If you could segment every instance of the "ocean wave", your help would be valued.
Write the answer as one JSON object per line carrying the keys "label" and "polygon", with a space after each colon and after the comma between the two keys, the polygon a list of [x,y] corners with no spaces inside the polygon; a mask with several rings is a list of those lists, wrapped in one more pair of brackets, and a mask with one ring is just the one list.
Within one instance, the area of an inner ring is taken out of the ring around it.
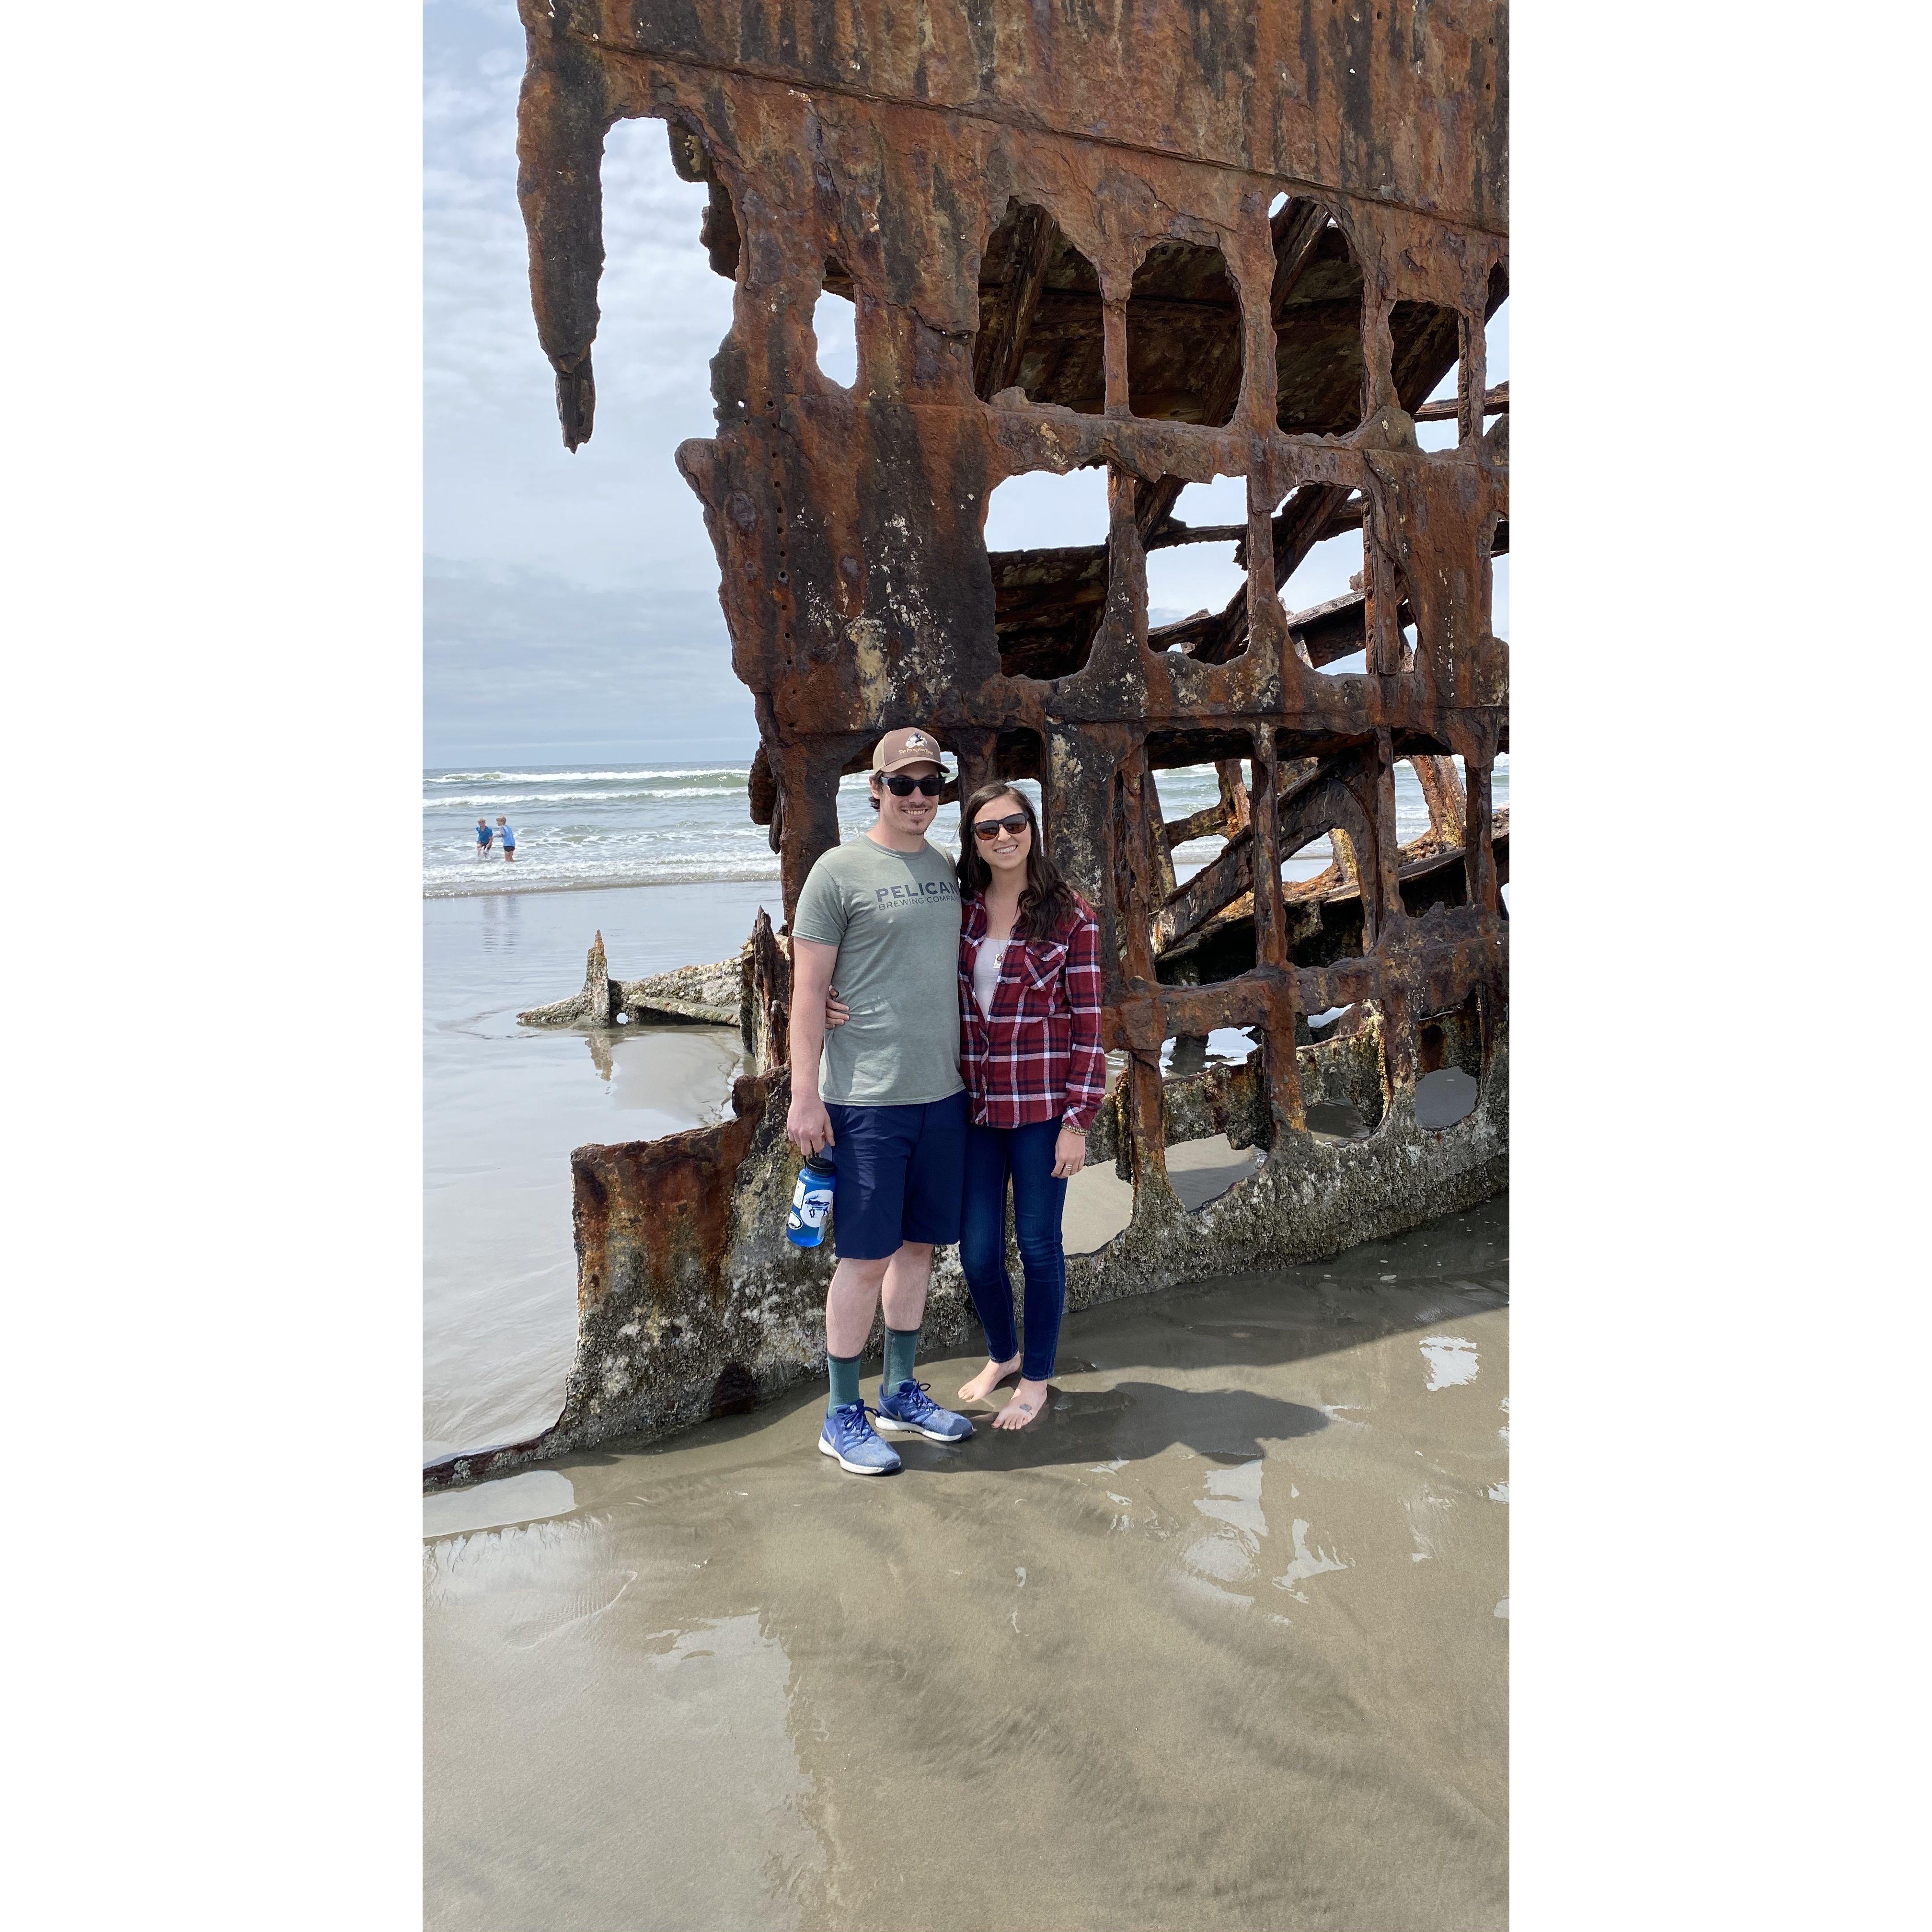
{"label": "ocean wave", "polygon": [[[655,853],[668,848],[698,857],[720,843],[769,842],[769,830],[746,821],[719,825],[680,818],[656,825],[640,825],[633,820],[614,820],[604,823],[565,819],[538,820],[519,813],[518,850],[531,860],[549,852],[586,847],[646,849]],[[446,830],[426,826],[423,844],[425,862],[476,863],[474,827],[460,822]]]}
{"label": "ocean wave", "polygon": [[731,868],[711,867],[690,870],[617,872],[562,878],[507,877],[509,868],[498,866],[484,877],[425,878],[422,895],[425,900],[510,893],[528,893],[704,884],[777,883],[782,877],[775,860],[760,867]]}
{"label": "ocean wave", "polygon": [[749,766],[664,766],[640,765],[604,770],[560,770],[547,771],[488,769],[424,772],[425,783],[439,784],[510,782],[547,784],[703,776],[746,778]]}
{"label": "ocean wave", "polygon": [[476,794],[424,798],[422,806],[425,811],[478,810],[509,806],[544,806],[586,802],[614,806],[642,801],[701,798],[741,804],[742,795],[735,790],[727,793],[700,787],[665,787],[622,791]]}

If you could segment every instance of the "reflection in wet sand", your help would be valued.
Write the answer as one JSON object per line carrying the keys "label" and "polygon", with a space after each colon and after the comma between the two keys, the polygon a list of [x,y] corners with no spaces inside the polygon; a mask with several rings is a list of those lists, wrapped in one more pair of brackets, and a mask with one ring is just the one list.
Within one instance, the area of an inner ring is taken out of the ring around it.
{"label": "reflection in wet sand", "polygon": [[1311,1552],[1306,1539],[1311,1525],[1306,1520],[1298,1517],[1290,1526],[1294,1556],[1283,1574],[1275,1580],[1278,1587],[1291,1592],[1301,1603],[1311,1600],[1305,1591],[1299,1587],[1305,1580],[1332,1570],[1339,1570],[1351,1567],[1350,1560],[1318,1548]]}
{"label": "reflection in wet sand", "polygon": [[[1068,1322],[1060,1379],[1040,1423],[952,1447],[908,1442],[902,1476],[855,1482],[811,1453],[820,1404],[804,1394],[656,1448],[570,1461],[571,1515],[427,1542],[428,1924],[481,1930],[854,1926],[908,1918],[933,1928],[1490,1927],[1504,1918],[1508,1510],[1490,1499],[1508,1472],[1497,1403],[1507,1384],[1506,1205],[1501,1202],[1332,1263],[1088,1310]],[[1436,1378],[1430,1342],[1466,1343],[1478,1376]],[[971,1360],[929,1364],[935,1386],[956,1386]]]}
{"label": "reflection in wet sand", "polygon": [[1432,1391],[1473,1381],[1478,1372],[1479,1362],[1475,1342],[1460,1335],[1426,1337],[1420,1345],[1429,1366],[1428,1390]]}

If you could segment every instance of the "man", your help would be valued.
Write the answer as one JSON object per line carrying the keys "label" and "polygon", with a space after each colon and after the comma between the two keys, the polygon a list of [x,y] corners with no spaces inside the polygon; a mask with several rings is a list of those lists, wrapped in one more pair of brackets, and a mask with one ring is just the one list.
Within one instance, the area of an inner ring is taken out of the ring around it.
{"label": "man", "polygon": [[[868,788],[878,820],[863,837],[823,853],[808,875],[792,921],[791,1091],[786,1137],[806,1156],[829,1148],[837,1178],[832,1220],[837,1262],[826,1300],[830,1395],[818,1448],[851,1474],[896,1472],[901,1459],[869,1424],[860,1388],[860,1362],[875,1314],[883,1306],[886,1345],[878,1414],[880,1429],[958,1442],[974,1432],[969,1418],[933,1405],[913,1374],[934,1247],[959,1239],[968,1108],[958,1064],[958,952],[962,914],[952,862],[925,840],[946,781],[931,734],[906,728],[886,734],[875,749]],[[835,979],[851,1018],[826,1039],[825,1000]]]}

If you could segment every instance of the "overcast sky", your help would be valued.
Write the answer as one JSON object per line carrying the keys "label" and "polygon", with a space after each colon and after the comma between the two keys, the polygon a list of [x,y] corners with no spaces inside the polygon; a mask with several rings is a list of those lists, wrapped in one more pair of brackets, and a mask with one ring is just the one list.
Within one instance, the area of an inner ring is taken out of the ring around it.
{"label": "overcast sky", "polygon": [[[731,672],[712,550],[698,502],[671,460],[679,442],[714,430],[708,363],[731,324],[731,285],[712,272],[698,239],[706,191],[675,176],[662,122],[628,121],[611,130],[604,164],[605,262],[596,361],[596,434],[573,455],[561,443],[550,368],[538,344],[530,304],[526,240],[515,196],[514,115],[525,45],[513,0],[424,0],[424,762],[430,766],[699,758],[748,760],[758,741],[751,697]],[[1105,541],[1105,479],[1094,471],[1010,479],[988,506],[989,548]],[[1150,568],[1150,614],[1156,622],[1222,604],[1240,582],[1228,545],[1158,552]],[[1286,592],[1294,609],[1337,593],[1360,564],[1358,543],[1322,545]],[[1243,485],[1231,479],[1189,489],[1179,514],[1196,524],[1241,521]],[[830,303],[846,340],[836,346],[832,313],[820,329],[829,374],[850,380],[850,306]],[[1491,380],[1507,371],[1506,310],[1492,326]],[[1507,636],[1507,566],[1498,568],[1496,628]]]}
{"label": "overcast sky", "polygon": [[530,304],[526,243],[515,194],[514,116],[524,40],[512,0],[427,0],[425,8],[424,368],[425,763],[434,764],[699,756],[748,758],[758,741],[750,695],[731,673],[712,552],[698,502],[671,462],[678,442],[714,429],[707,364],[730,324],[730,284],[712,274],[697,240],[705,191],[675,178],[662,122],[628,122],[612,132],[605,164],[606,266],[595,358],[598,401],[594,438],[573,455],[563,448],[554,411],[552,374],[537,342]]}

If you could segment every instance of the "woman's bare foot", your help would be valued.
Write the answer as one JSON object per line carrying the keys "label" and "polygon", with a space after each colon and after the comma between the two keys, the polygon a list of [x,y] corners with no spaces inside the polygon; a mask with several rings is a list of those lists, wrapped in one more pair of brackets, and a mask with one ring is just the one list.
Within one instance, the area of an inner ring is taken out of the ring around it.
{"label": "woman's bare foot", "polygon": [[982,1370],[959,1389],[958,1396],[962,1401],[976,1402],[986,1400],[999,1383],[1018,1370],[1022,1358],[1018,1354],[1004,1363],[989,1360]]}
{"label": "woman's bare foot", "polygon": [[994,1415],[992,1426],[997,1430],[1018,1430],[1035,1419],[1043,1408],[1050,1388],[1048,1382],[1021,1379],[1010,1402]]}

